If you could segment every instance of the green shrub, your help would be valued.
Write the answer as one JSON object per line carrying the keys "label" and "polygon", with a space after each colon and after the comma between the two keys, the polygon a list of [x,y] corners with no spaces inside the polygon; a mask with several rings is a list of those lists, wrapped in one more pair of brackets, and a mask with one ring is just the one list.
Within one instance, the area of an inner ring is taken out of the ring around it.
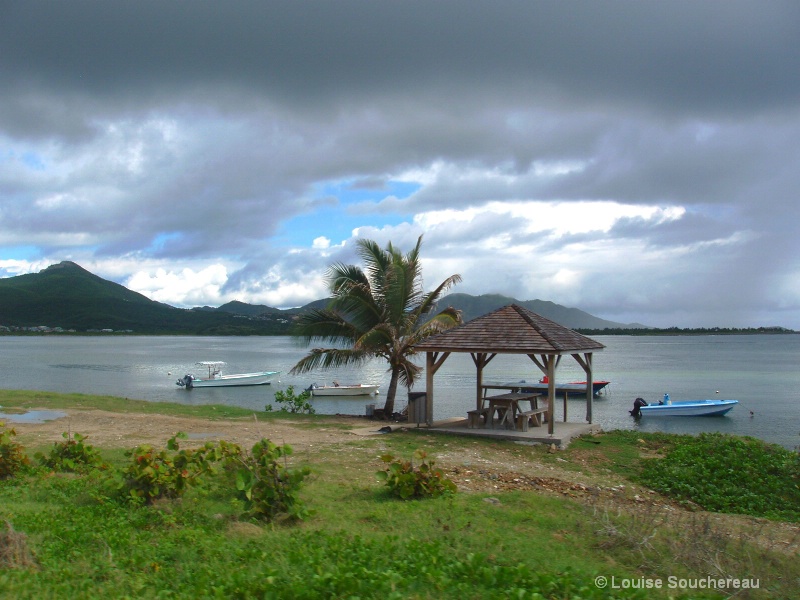
{"label": "green shrub", "polygon": [[4,422],[0,422],[0,454],[0,479],[10,478],[17,474],[22,468],[28,465],[30,461],[25,453],[24,447],[15,440],[16,432],[13,428],[7,429]]}
{"label": "green shrub", "polygon": [[[314,414],[316,412],[309,401],[311,394],[310,390],[305,390],[299,394],[295,394],[294,387],[290,385],[285,391],[280,390],[275,393],[275,400],[281,406],[281,410],[292,413]],[[271,404],[267,404],[265,408],[266,412],[270,412],[274,409]]]}
{"label": "green shrub", "polygon": [[35,453],[35,458],[44,466],[58,471],[73,472],[81,472],[93,467],[104,467],[100,453],[92,446],[85,443],[87,437],[77,433],[73,435],[67,432],[61,434],[66,440],[62,442],[55,442],[47,457],[42,453]]}
{"label": "green shrub", "polygon": [[800,455],[787,449],[751,438],[744,438],[715,433],[704,433],[694,438],[689,438],[673,448],[661,459],[646,459],[641,476],[642,482],[656,490],[680,500],[691,501],[708,510],[796,521],[800,520]]}
{"label": "green shrub", "polygon": [[[254,445],[250,454],[241,453],[228,457],[237,466],[236,486],[250,516],[268,521],[272,521],[282,514],[295,519],[302,519],[311,514],[299,497],[299,490],[304,480],[311,472],[307,467],[291,469],[286,466],[285,457],[292,454],[292,449],[289,445],[278,446],[267,439],[262,439]],[[284,464],[278,461],[284,458]]]}
{"label": "green shrub", "polygon": [[[427,452],[418,449],[414,453],[412,459],[407,461],[397,460],[390,454],[381,456],[381,460],[389,465],[386,470],[376,473],[379,477],[385,480],[390,492],[394,495],[403,499],[434,497],[457,492],[456,486],[450,479],[446,478],[441,470],[434,467],[435,462],[431,459],[427,460]],[[419,460],[419,466],[415,469],[413,459]]]}
{"label": "green shrub", "polygon": [[[214,463],[229,455],[240,452],[238,446],[224,442],[217,444],[209,443],[197,450],[180,450],[177,438],[185,438],[187,434],[179,433],[168,441],[166,450],[156,451],[151,445],[141,445],[131,451],[127,451],[125,455],[132,458],[131,464],[121,473],[118,488],[126,497],[149,504],[160,498],[176,498],[182,496],[190,485],[197,483],[203,475],[213,472]],[[170,454],[167,450],[175,452]]]}

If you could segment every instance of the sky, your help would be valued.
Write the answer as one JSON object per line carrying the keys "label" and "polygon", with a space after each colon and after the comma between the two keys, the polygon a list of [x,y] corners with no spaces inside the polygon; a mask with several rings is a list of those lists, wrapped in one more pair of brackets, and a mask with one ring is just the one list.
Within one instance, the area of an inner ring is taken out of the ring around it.
{"label": "sky", "polygon": [[355,241],[361,237],[409,251],[421,235],[425,290],[457,273],[463,281],[450,291],[548,300],[610,320],[659,327],[800,327],[800,3],[764,0],[644,1],[416,1],[84,1],[0,0],[0,278],[32,273],[65,259],[149,297],[178,307],[215,306],[234,300],[288,309],[328,296],[324,274],[333,263],[360,264]]}

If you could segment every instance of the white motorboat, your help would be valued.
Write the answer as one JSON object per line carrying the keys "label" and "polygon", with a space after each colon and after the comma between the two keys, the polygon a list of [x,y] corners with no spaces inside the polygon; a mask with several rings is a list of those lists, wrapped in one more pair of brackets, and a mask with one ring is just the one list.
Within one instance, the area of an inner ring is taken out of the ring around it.
{"label": "white motorboat", "polygon": [[335,382],[330,386],[319,386],[313,383],[308,389],[313,396],[361,396],[378,394],[379,385],[364,384],[342,385]]}
{"label": "white motorboat", "polygon": [[176,384],[188,390],[200,387],[220,387],[249,386],[269,384],[274,377],[280,374],[278,371],[265,371],[248,373],[232,374],[226,375],[222,374],[222,367],[227,363],[220,361],[200,361],[196,365],[207,369],[207,377],[198,377],[192,374],[188,374],[177,380]]}
{"label": "white motorboat", "polygon": [[629,412],[634,416],[719,416],[724,415],[738,404],[738,400],[720,400],[712,399],[681,401],[672,401],[668,403],[654,404],[646,404],[640,397],[634,401],[634,409]]}

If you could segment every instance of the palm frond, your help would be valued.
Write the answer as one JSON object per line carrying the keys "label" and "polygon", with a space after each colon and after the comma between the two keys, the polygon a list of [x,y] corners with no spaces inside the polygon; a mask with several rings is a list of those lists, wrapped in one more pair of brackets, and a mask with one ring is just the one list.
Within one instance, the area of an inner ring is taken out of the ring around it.
{"label": "palm frond", "polygon": [[414,383],[418,378],[422,371],[422,367],[412,362],[406,358],[396,366],[399,366],[398,374],[400,383],[407,388],[411,388]]}
{"label": "palm frond", "polygon": [[340,295],[347,292],[351,288],[359,286],[369,288],[369,281],[365,273],[358,267],[354,265],[348,265],[340,263],[335,263],[329,267],[326,274],[326,278],[329,288],[334,295]]}
{"label": "palm frond", "polygon": [[458,274],[454,274],[447,278],[435,289],[429,293],[425,294],[417,309],[420,316],[429,313],[435,308],[436,304],[447,290],[453,286],[461,282],[463,278]]}
{"label": "palm frond", "polygon": [[358,253],[366,265],[366,274],[374,290],[376,298],[382,298],[384,290],[386,286],[386,274],[390,269],[392,262],[392,255],[389,251],[382,249],[374,240],[360,239],[357,241],[358,247]]}
{"label": "palm frond", "polygon": [[371,357],[366,353],[351,349],[332,349],[314,348],[308,354],[290,369],[289,374],[303,374],[318,369],[338,368],[344,366],[362,364]]}
{"label": "palm frond", "polygon": [[311,343],[315,340],[324,340],[335,344],[350,343],[360,335],[348,321],[337,310],[326,309],[313,309],[303,314],[298,318],[296,327],[297,335],[305,339],[306,343]]}

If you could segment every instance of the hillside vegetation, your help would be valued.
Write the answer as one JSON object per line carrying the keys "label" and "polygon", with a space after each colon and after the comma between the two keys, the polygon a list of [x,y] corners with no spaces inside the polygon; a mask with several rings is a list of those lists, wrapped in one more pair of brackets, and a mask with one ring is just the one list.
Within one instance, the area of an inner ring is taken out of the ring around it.
{"label": "hillside vegetation", "polygon": [[[181,309],[152,300],[119,284],[98,277],[73,262],[66,261],[49,267],[38,273],[0,279],[0,331],[16,333],[42,327],[82,333],[103,330],[139,334],[229,335],[291,335],[295,318],[304,311],[325,306],[327,299],[317,300],[302,307],[285,309],[234,301],[215,307],[204,306],[191,309]],[[587,335],[670,335],[756,333],[795,333],[782,327],[766,327],[746,329],[719,328],[689,329],[657,329],[638,324],[623,324],[599,318],[580,310],[541,300],[522,301],[497,294],[474,295],[455,293],[442,297],[440,307],[451,306],[461,311],[463,319],[467,321],[512,303],[522,306],[546,318]]]}

